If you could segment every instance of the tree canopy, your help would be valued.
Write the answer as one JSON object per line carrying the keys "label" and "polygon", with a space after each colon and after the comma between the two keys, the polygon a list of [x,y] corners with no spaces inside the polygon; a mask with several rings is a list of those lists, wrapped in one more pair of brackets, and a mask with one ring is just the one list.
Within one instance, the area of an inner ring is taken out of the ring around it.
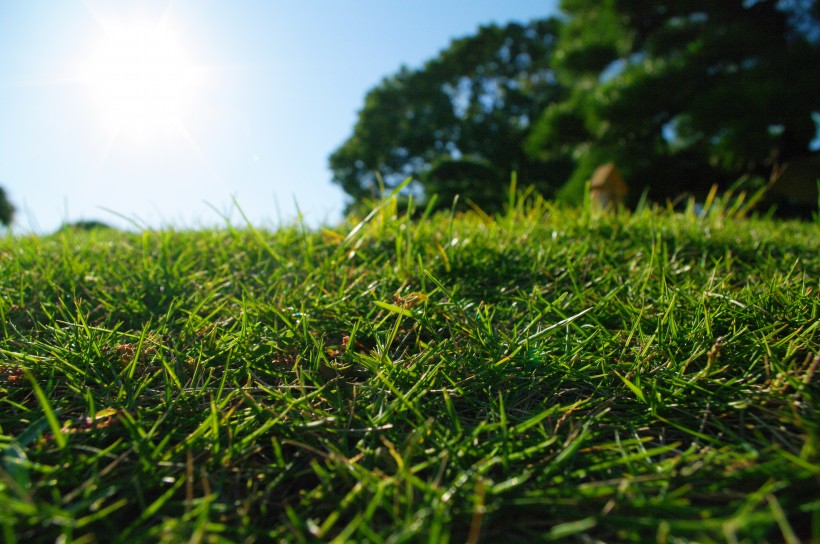
{"label": "tree canopy", "polygon": [[817,3],[813,0],[723,0],[719,2],[667,0],[565,0],[560,4],[567,18],[553,56],[554,66],[560,81],[573,88],[565,100],[547,106],[531,133],[526,147],[533,156],[544,158],[573,156],[578,166],[564,194],[578,196],[595,165],[614,161],[634,188],[648,187],[653,198],[667,198],[685,191],[699,193],[715,183],[735,180],[744,173],[766,175],[775,165],[807,153],[817,130],[815,119],[820,111],[820,38]]}
{"label": "tree canopy", "polygon": [[[357,202],[377,193],[381,177],[385,186],[394,187],[408,177],[414,177],[424,193],[439,192],[448,197],[457,191],[469,198],[482,194],[498,194],[498,198],[481,198],[487,207],[500,200],[511,171],[517,171],[521,184],[535,184],[544,191],[563,182],[570,169],[566,160],[545,161],[528,155],[522,147],[531,125],[549,103],[564,98],[564,88],[558,84],[550,66],[550,59],[560,25],[555,18],[528,23],[481,27],[475,35],[453,41],[447,49],[418,69],[403,68],[385,79],[368,93],[352,134],[329,158],[334,180]],[[480,164],[493,165],[485,169]]]}
{"label": "tree canopy", "polygon": [[816,209],[816,152],[809,150],[820,121],[820,9],[816,0],[562,0],[562,18],[480,28],[475,35],[459,39],[419,69],[403,68],[369,91],[352,134],[329,158],[334,180],[357,202],[377,194],[381,180],[388,189],[410,176],[417,180],[415,188],[427,196],[437,193],[446,207],[456,193],[492,212],[501,206],[511,171],[517,171],[521,185],[533,185],[548,196],[561,186],[558,196],[570,201],[580,200],[587,180],[598,165],[615,163],[637,198],[646,187],[650,197],[660,201],[683,194],[705,194],[715,183],[723,187],[747,175],[761,183],[790,164],[790,177],[803,176],[795,186],[801,198]]}
{"label": "tree canopy", "polygon": [[15,207],[10,202],[7,197],[5,190],[0,186],[0,222],[5,226],[10,226],[13,221],[15,211]]}

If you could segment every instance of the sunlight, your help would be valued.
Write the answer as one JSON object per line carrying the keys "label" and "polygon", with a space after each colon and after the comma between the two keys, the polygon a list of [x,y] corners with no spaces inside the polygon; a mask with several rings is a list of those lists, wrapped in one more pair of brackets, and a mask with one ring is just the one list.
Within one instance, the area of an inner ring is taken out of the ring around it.
{"label": "sunlight", "polygon": [[142,139],[150,138],[167,131],[176,131],[181,123],[181,118],[194,95],[194,67],[173,33],[165,26],[140,23],[124,27],[106,23],[103,27],[106,34],[95,47],[87,61],[79,66],[79,79],[86,85],[100,111],[106,125],[112,133]]}

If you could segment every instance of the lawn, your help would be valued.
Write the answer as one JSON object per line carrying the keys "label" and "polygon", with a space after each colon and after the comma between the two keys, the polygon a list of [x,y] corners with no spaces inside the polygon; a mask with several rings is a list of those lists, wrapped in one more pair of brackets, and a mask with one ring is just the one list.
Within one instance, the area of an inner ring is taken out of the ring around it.
{"label": "lawn", "polygon": [[820,539],[818,368],[820,361],[820,240],[818,224],[734,218],[719,206],[705,216],[647,209],[621,215],[562,209],[538,199],[519,197],[502,217],[447,213],[411,220],[388,198],[366,220],[314,231],[297,225],[264,232],[247,225],[200,231],[74,232],[0,240],[0,521],[4,542],[315,542],[689,542],[800,542]]}

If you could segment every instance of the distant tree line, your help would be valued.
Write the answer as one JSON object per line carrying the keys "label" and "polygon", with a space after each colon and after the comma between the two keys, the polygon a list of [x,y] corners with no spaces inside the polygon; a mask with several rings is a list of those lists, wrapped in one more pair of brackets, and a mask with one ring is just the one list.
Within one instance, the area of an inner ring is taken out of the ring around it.
{"label": "distant tree line", "polygon": [[[104,230],[113,228],[103,222],[96,220],[81,220],[70,223],[64,223],[56,232],[75,231],[81,231]],[[9,200],[4,188],[0,186],[0,224],[10,227],[13,222],[16,210]]]}
{"label": "distant tree line", "polygon": [[820,172],[809,145],[817,135],[820,118],[820,8],[815,0],[722,0],[718,2],[671,0],[562,0],[561,17],[480,28],[474,35],[458,39],[419,69],[402,68],[368,92],[351,136],[329,157],[334,180],[351,198],[351,207],[378,193],[381,184],[390,189],[408,177],[416,179],[410,190],[424,199],[439,194],[441,206],[449,206],[456,193],[491,212],[500,209],[512,171],[517,172],[519,186],[531,185],[546,195],[577,203],[593,170],[602,163],[615,162],[636,198],[645,190],[656,200],[672,199],[683,193],[703,196],[715,183],[723,189],[744,176],[761,184],[775,179],[791,162],[803,161],[791,172],[806,172],[801,197],[817,208],[816,185],[809,179]]}

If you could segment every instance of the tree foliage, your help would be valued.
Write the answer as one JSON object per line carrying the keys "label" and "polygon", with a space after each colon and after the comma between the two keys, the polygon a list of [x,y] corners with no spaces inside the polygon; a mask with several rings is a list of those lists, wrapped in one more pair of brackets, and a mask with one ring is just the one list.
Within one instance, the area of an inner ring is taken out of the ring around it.
{"label": "tree foliage", "polygon": [[465,157],[458,159],[442,159],[434,163],[422,179],[426,193],[438,195],[439,203],[442,207],[451,205],[457,197],[461,197],[485,211],[495,211],[501,207],[500,189],[506,181],[504,176],[491,162],[484,159],[473,157]]}
{"label": "tree foliage", "polygon": [[572,156],[578,165],[565,194],[577,193],[596,165],[611,161],[616,163],[634,188],[650,187],[650,194],[657,198],[707,190],[714,182],[728,182],[748,173],[765,175],[776,164],[807,153],[817,130],[813,115],[820,113],[820,37],[815,0],[746,0],[696,1],[667,0],[565,0],[560,4],[567,18],[552,60],[560,81],[572,87],[565,100],[547,106],[532,131],[526,147],[533,156],[550,159]]}
{"label": "tree foliage", "polygon": [[[467,191],[466,197],[498,194],[498,199],[480,197],[489,206],[500,202],[511,171],[516,170],[522,183],[536,184],[543,190],[564,181],[569,166],[566,161],[543,161],[529,156],[522,147],[532,123],[549,103],[564,98],[564,89],[557,83],[550,65],[550,58],[560,25],[557,20],[549,19],[529,23],[481,27],[475,35],[453,41],[449,47],[419,69],[403,68],[383,81],[368,93],[352,134],[329,158],[334,180],[357,202],[378,193],[380,178],[386,187],[394,187],[408,177],[414,177],[426,195],[436,191],[449,196],[455,192]],[[496,175],[477,174],[478,163],[490,164]],[[454,179],[452,174],[468,172],[472,177]],[[428,175],[437,164],[438,174]],[[457,169],[457,161],[466,161]]]}
{"label": "tree foliage", "polygon": [[0,223],[8,227],[13,221],[15,211],[15,207],[10,202],[7,197],[5,190],[0,186]]}
{"label": "tree foliage", "polygon": [[76,231],[74,232],[89,231],[112,230],[114,228],[104,222],[97,220],[79,220],[72,222],[62,224],[56,232],[58,233]]}
{"label": "tree foliage", "polygon": [[[476,34],[453,42],[446,50],[419,69],[402,68],[369,92],[351,137],[329,157],[334,179],[357,202],[378,194],[381,182],[389,189],[410,176],[418,180],[415,188],[427,196],[437,192],[446,206],[457,193],[491,211],[499,206],[511,171],[517,171],[522,185],[532,184],[546,194],[563,184],[558,196],[580,201],[586,181],[597,166],[613,161],[629,183],[636,199],[645,187],[655,199],[673,198],[683,193],[705,194],[715,182],[724,187],[744,176],[761,181],[795,163],[815,164],[808,145],[816,137],[820,108],[820,8],[815,0],[562,0],[564,18],[481,28]],[[817,201],[815,181],[810,173],[794,187],[815,187],[801,199],[810,204]],[[790,176],[807,168],[792,166]]]}

